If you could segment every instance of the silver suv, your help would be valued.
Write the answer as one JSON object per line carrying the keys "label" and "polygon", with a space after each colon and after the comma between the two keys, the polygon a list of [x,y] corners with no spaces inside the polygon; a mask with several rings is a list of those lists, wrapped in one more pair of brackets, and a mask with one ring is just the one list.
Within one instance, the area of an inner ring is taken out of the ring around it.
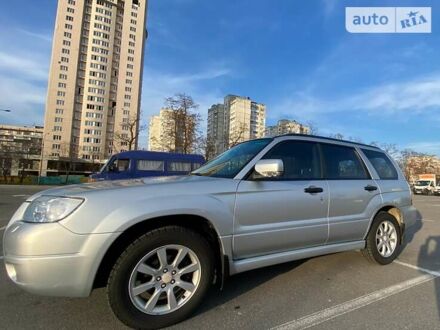
{"label": "silver suv", "polygon": [[273,138],[259,139],[241,143],[187,176],[153,178],[85,184],[51,189],[32,196],[16,211],[4,234],[4,260],[9,277],[19,286],[32,293],[57,296],[87,297],[93,288],[106,285],[111,307],[118,318],[128,326],[136,328],[157,328],[171,325],[188,317],[200,303],[212,284],[222,284],[225,276],[279,263],[331,253],[360,249],[369,260],[383,265],[392,262],[397,257],[405,229],[418,221],[418,212],[412,205],[410,189],[403,175],[390,157],[376,147],[325,138],[299,135],[286,135]]}

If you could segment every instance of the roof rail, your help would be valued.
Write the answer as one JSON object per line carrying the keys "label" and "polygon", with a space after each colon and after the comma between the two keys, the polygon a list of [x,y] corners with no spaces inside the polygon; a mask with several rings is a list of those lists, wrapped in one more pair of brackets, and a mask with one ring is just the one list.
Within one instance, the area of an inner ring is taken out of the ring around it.
{"label": "roof rail", "polygon": [[288,133],[286,134],[285,134],[274,136],[274,138],[278,137],[289,136],[308,137],[316,138],[321,139],[332,141],[348,143],[360,146],[362,146],[374,148],[380,150],[381,150],[379,147],[362,143],[346,140],[333,138],[329,137],[320,136],[316,135],[303,134],[295,133]]}

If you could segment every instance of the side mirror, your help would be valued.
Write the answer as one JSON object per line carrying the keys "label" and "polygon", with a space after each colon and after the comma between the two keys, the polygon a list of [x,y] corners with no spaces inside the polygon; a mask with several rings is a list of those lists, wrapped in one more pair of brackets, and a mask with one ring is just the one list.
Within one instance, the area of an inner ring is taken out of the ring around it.
{"label": "side mirror", "polygon": [[283,174],[284,170],[283,161],[280,159],[262,159],[264,160],[259,160],[255,165],[255,171],[259,174],[264,177],[270,178],[274,178],[279,177]]}

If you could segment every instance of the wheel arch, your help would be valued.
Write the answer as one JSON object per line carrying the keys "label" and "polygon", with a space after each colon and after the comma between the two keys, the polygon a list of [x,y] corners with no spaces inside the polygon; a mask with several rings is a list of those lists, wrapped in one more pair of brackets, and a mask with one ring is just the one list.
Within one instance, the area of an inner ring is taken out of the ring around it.
{"label": "wheel arch", "polygon": [[215,273],[214,282],[222,286],[225,278],[229,272],[229,265],[226,252],[227,250],[223,245],[217,230],[210,220],[198,215],[190,214],[176,214],[157,217],[148,219],[138,222],[125,230],[115,239],[105,253],[101,260],[94,279],[92,289],[106,286],[109,275],[117,259],[127,246],[144,233],[159,228],[167,226],[178,226],[190,229],[200,234],[206,239],[213,249],[215,256]]}
{"label": "wheel arch", "polygon": [[365,236],[365,239],[369,233],[374,220],[376,217],[380,212],[384,212],[388,213],[394,217],[397,221],[399,223],[400,231],[401,235],[400,236],[402,241],[403,237],[403,234],[405,229],[405,225],[402,213],[399,208],[395,205],[390,204],[388,205],[383,206],[375,212],[371,218],[369,226]]}

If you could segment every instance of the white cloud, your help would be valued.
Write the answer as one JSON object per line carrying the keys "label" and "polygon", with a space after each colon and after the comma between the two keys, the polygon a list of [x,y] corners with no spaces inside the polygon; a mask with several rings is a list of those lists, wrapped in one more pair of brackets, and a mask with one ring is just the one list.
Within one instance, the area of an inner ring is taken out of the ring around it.
{"label": "white cloud", "polygon": [[31,125],[33,124],[42,125],[44,120],[44,108],[46,93],[46,88],[34,83],[1,75],[0,76],[0,108],[13,110],[10,113],[0,112],[0,122],[5,123]]}
{"label": "white cloud", "polygon": [[346,96],[338,99],[326,98],[309,91],[305,92],[297,92],[291,97],[284,98],[282,101],[272,107],[270,116],[276,118],[284,115],[286,110],[296,111],[311,120],[322,114],[326,114],[338,112],[353,112],[353,110],[360,110],[366,113],[381,115],[389,115],[408,112],[415,113],[440,114],[440,74],[429,77],[417,78],[409,81],[401,82],[394,82],[358,91],[353,95]]}
{"label": "white cloud", "polygon": [[418,142],[409,144],[405,147],[415,150],[419,152],[424,152],[424,153],[440,155],[440,141],[427,141],[423,142]]}
{"label": "white cloud", "polygon": [[27,36],[29,36],[33,38],[37,38],[37,39],[51,43],[52,41],[52,34],[46,33],[47,34],[30,31],[24,29],[18,28],[17,31]]}
{"label": "white cloud", "polygon": [[19,54],[13,53],[7,53],[0,50],[0,72],[4,72],[11,73],[15,76],[19,75],[26,79],[47,80],[48,74],[48,70],[47,63],[49,62],[46,58],[42,58],[37,55],[33,54],[33,57],[25,56]]}

